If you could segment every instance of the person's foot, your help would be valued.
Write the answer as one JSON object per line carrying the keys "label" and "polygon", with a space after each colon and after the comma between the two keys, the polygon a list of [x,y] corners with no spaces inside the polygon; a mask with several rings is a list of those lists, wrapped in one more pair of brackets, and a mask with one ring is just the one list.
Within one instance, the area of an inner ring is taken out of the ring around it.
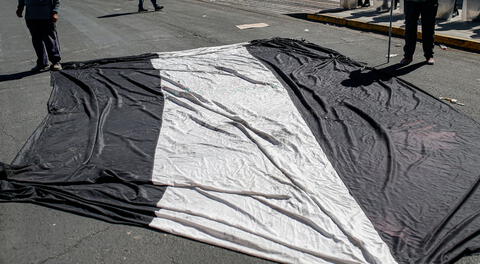
{"label": "person's foot", "polygon": [[404,57],[400,62],[400,65],[406,65],[410,64],[413,60],[413,59],[408,57]]}
{"label": "person's foot", "polygon": [[452,18],[458,16],[459,14],[459,12],[457,8],[455,8],[452,14]]}
{"label": "person's foot", "polygon": [[163,9],[165,7],[161,6],[157,6],[159,5],[155,6],[155,11],[159,11]]}
{"label": "person's foot", "polygon": [[426,63],[429,65],[434,65],[435,63],[435,61],[433,57],[428,58],[426,59]]}
{"label": "person's foot", "polygon": [[62,70],[62,67],[60,63],[55,63],[51,65],[50,68],[51,71],[58,71]]}
{"label": "person's foot", "polygon": [[149,10],[142,7],[139,7],[138,10],[139,14],[141,12],[146,12]]}
{"label": "person's foot", "polygon": [[48,64],[44,65],[40,65],[38,64],[30,70],[32,71],[30,72],[41,72],[49,70],[49,66]]}
{"label": "person's foot", "polygon": [[391,9],[387,6],[382,5],[382,6],[376,8],[376,11],[379,12],[385,12],[390,10]]}

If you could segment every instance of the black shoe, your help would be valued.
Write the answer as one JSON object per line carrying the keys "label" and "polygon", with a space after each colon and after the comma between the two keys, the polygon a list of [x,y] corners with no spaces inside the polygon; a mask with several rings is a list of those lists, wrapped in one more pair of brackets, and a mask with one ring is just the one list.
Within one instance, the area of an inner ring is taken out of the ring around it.
{"label": "black shoe", "polygon": [[38,64],[29,71],[34,72],[41,72],[49,70],[49,66],[48,64],[44,65],[38,65]]}
{"label": "black shoe", "polygon": [[138,10],[139,14],[141,12],[146,12],[149,10],[142,7],[140,9],[140,6]]}
{"label": "black shoe", "polygon": [[159,11],[163,9],[165,7],[161,6],[155,6],[155,11]]}
{"label": "black shoe", "polygon": [[400,62],[399,64],[404,66],[410,64],[413,60],[413,58],[409,57],[404,57]]}

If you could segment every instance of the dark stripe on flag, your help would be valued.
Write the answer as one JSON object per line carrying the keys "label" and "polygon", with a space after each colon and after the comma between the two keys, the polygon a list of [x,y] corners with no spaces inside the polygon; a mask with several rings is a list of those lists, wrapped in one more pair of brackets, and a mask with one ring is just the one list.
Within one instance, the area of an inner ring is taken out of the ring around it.
{"label": "dark stripe on flag", "polygon": [[480,250],[480,193],[478,189],[480,170],[480,125],[475,121],[422,91],[417,87],[398,78],[391,78],[387,74],[368,68],[334,51],[306,42],[284,39],[253,41],[248,47],[249,52],[264,63],[282,80],[292,99],[336,170],[400,263],[450,263],[463,256]]}
{"label": "dark stripe on flag", "polygon": [[108,59],[64,64],[64,70],[52,73],[53,90],[48,105],[48,115],[30,138],[11,165],[0,165],[0,201],[24,201],[33,202],[64,210],[113,222],[144,225],[148,225],[153,218],[156,204],[162,197],[166,187],[153,186],[151,179],[155,149],[161,126],[164,98],[160,88],[159,71],[154,69],[150,60],[157,57],[154,53],[139,56]]}

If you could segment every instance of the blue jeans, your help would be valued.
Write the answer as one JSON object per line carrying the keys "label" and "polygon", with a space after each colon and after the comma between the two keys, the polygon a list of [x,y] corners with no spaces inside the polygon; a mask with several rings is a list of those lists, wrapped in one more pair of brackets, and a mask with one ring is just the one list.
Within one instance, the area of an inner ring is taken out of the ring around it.
{"label": "blue jeans", "polygon": [[49,60],[54,64],[60,62],[61,59],[60,54],[60,47],[57,33],[55,23],[51,19],[39,20],[27,19],[26,23],[32,37],[32,43],[37,56],[37,65],[48,65]]}

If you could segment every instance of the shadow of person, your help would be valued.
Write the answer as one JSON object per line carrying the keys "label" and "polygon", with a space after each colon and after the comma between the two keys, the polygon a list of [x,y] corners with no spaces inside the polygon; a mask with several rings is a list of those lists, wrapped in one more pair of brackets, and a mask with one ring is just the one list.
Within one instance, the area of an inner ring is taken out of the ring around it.
{"label": "shadow of person", "polygon": [[475,34],[470,37],[477,39],[478,38],[480,38],[480,28],[478,29],[477,29],[472,32]]}
{"label": "shadow of person", "polygon": [[420,62],[405,67],[401,64],[396,64],[392,65],[382,68],[378,69],[372,68],[363,73],[361,69],[350,72],[349,78],[341,82],[342,85],[349,87],[353,87],[366,86],[370,85],[375,82],[380,81],[386,81],[394,77],[402,76],[411,72],[427,64],[424,62]]}
{"label": "shadow of person", "polygon": [[133,15],[137,14],[141,14],[155,12],[157,11],[149,10],[151,11],[139,12],[130,12],[120,13],[105,15],[97,17],[98,18],[100,19],[105,18],[109,18],[121,16]]}
{"label": "shadow of person", "polygon": [[375,17],[379,15],[379,12],[375,10],[369,10],[365,11],[362,11],[353,13],[348,17],[346,17],[350,19],[370,17]]}
{"label": "shadow of person", "polygon": [[33,71],[26,71],[22,72],[11,74],[0,75],[0,82],[15,80],[22,79],[22,78],[46,72],[46,71],[35,72]]}
{"label": "shadow of person", "polygon": [[317,14],[332,13],[338,13],[346,11],[346,9],[344,8],[332,8],[334,9],[329,9],[321,10],[318,12],[314,14]]}
{"label": "shadow of person", "polygon": [[[373,21],[376,22],[389,22],[390,20],[390,16],[388,15],[384,15],[386,16],[377,16],[372,18]],[[392,15],[392,22],[395,23],[395,22],[404,20],[404,15],[403,13],[401,14],[396,14]]]}
{"label": "shadow of person", "polygon": [[471,21],[456,21],[452,22],[448,21],[437,21],[436,26],[436,30],[440,31],[459,30],[467,30],[465,31],[473,30],[473,33],[475,33],[475,29],[474,28],[478,27],[480,24],[479,22]]}

